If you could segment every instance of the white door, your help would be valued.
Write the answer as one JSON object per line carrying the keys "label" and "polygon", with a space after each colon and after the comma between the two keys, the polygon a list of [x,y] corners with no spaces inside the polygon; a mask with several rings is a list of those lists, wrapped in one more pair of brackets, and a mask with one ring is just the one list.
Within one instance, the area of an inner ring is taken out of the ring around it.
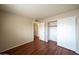
{"label": "white door", "polygon": [[44,23],[39,23],[38,27],[38,31],[39,39],[45,41],[45,27]]}
{"label": "white door", "polygon": [[76,30],[75,25],[75,20],[76,20],[74,16],[72,17],[65,18],[58,20],[57,24],[58,22],[57,27],[58,25],[57,29],[58,37],[58,42],[57,40],[58,45],[72,50],[75,51],[76,51],[76,39],[75,34],[76,36],[75,28]]}

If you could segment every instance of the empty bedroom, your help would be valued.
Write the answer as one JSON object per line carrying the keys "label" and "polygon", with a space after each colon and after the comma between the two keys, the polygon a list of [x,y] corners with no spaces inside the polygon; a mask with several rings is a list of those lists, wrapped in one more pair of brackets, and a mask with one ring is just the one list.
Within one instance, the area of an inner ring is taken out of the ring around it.
{"label": "empty bedroom", "polygon": [[77,4],[0,4],[0,55],[79,55],[79,5]]}

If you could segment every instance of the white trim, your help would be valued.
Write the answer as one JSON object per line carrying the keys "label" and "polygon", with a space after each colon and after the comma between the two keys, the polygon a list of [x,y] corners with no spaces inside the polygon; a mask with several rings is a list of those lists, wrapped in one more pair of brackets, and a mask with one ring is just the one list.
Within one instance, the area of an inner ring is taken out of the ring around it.
{"label": "white trim", "polygon": [[1,53],[11,49],[15,48],[28,43],[33,41],[34,40],[29,40],[31,41],[25,42],[25,43],[14,46],[11,47],[3,50],[1,51],[0,52]]}
{"label": "white trim", "polygon": [[79,51],[75,51],[75,52],[79,54]]}

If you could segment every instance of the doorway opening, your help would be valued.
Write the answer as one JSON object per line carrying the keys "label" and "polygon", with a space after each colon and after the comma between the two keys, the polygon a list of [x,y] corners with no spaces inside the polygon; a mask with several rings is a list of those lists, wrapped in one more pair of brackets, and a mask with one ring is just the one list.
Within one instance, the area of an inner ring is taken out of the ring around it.
{"label": "doorway opening", "polygon": [[38,21],[36,19],[35,22],[33,24],[34,36],[34,41],[38,40],[39,39],[38,32]]}

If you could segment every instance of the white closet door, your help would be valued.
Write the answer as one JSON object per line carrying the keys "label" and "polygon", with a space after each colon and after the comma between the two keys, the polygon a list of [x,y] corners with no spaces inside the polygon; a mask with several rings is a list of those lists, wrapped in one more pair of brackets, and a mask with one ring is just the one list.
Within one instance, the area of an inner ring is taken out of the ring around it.
{"label": "white closet door", "polygon": [[75,28],[76,30],[75,26],[76,28],[75,24],[75,20],[76,20],[74,16],[72,17],[65,18],[58,20],[58,24],[56,25],[58,25],[57,29],[58,35],[58,45],[72,50],[75,51],[76,51],[76,36],[75,38],[76,33]]}

